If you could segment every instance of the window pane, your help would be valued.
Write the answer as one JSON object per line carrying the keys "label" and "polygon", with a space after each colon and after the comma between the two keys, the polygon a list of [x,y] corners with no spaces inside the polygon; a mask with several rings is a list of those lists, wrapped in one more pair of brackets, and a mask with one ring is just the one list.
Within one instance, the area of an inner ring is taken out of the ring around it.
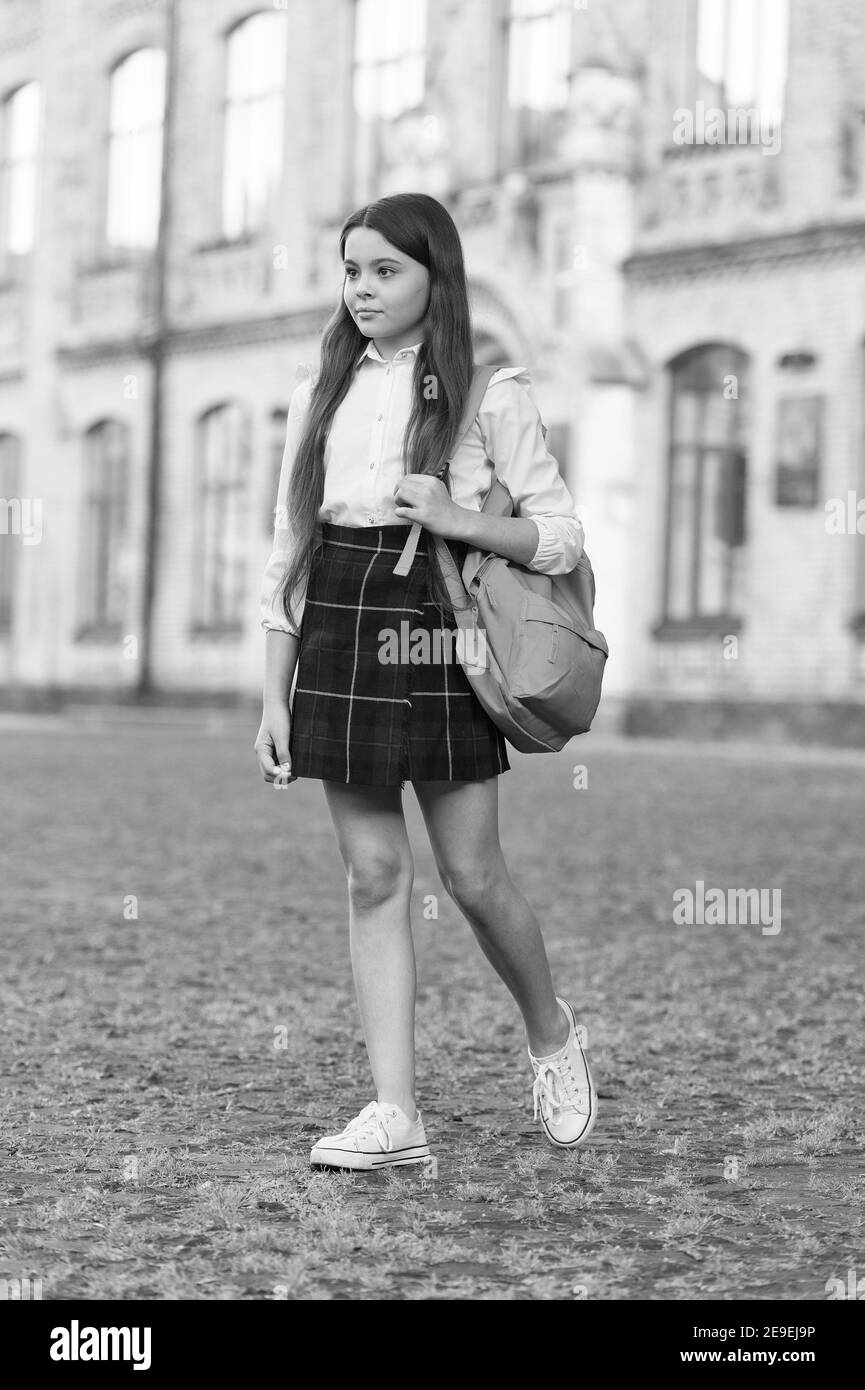
{"label": "window pane", "polygon": [[227,94],[229,101],[248,99],[281,89],[284,85],[287,36],[287,12],[283,10],[256,14],[234,28],[228,38],[227,67]]}
{"label": "window pane", "polygon": [[248,424],[244,413],[238,405],[232,404],[211,411],[201,423],[203,469],[201,543],[197,604],[198,620],[207,626],[242,622],[246,572],[246,543],[248,488]]}
{"label": "window pane", "polygon": [[717,388],[703,396],[704,414],[702,441],[704,445],[724,445],[731,439],[735,429],[735,420],[739,402],[734,399],[726,399],[720,379]]}
{"label": "window pane", "polygon": [[[738,582],[743,561],[746,460],[747,357],[737,349],[725,345],[715,345],[685,353],[672,367],[673,380],[669,550],[669,582],[666,616],[675,619],[727,614],[738,595]],[[725,393],[726,377],[737,378],[739,397],[728,399]]]}
{"label": "window pane", "polygon": [[544,111],[562,107],[567,101],[567,74],[570,63],[571,18],[569,9],[555,0],[545,0],[540,4],[512,6],[508,48],[508,98],[510,105]]}
{"label": "window pane", "polygon": [[13,161],[33,159],[38,149],[41,102],[41,90],[39,84],[34,81],[26,84],[15,91],[10,97],[7,104],[8,136],[8,157]]}
{"label": "window pane", "polygon": [[161,193],[160,187],[162,158],[165,85],[165,55],[163,50],[148,48],[133,53],[115,68],[111,82],[107,230],[108,241],[113,245],[152,247],[157,240]]}
{"label": "window pane", "polygon": [[357,114],[367,119],[393,120],[404,111],[413,109],[423,101],[425,84],[426,0],[360,0],[356,13],[353,95]]}
{"label": "window pane", "polygon": [[41,115],[41,89],[39,83],[31,82],[19,88],[6,100],[3,113],[3,128],[5,141],[4,162],[5,187],[0,201],[6,208],[5,246],[13,254],[25,254],[31,250],[35,238],[37,197],[37,164]]}
{"label": "window pane", "polygon": [[719,525],[723,520],[723,507],[726,500],[723,473],[729,458],[718,450],[704,455],[701,517],[699,527],[700,573],[698,611],[704,614],[722,613],[725,605],[725,571],[728,547],[719,533]]}
{"label": "window pane", "polygon": [[165,77],[165,55],[163,49],[145,48],[132,53],[115,68],[112,76],[110,106],[110,127],[112,134],[127,135],[161,124],[163,118]]}
{"label": "window pane", "polygon": [[789,0],[699,0],[696,43],[697,95],[709,104],[723,107],[758,107],[767,120],[774,115],[780,117],[783,111],[789,41]]}
{"label": "window pane", "polygon": [[86,626],[119,625],[124,619],[127,594],[127,578],[124,568],[127,523],[128,435],[126,426],[118,421],[104,421],[90,431],[85,438],[84,524],[82,534],[80,606],[82,623]]}
{"label": "window pane", "polygon": [[673,443],[678,444],[694,444],[698,441],[700,396],[692,391],[681,389],[676,391],[673,402]]}
{"label": "window pane", "polygon": [[749,106],[755,100],[756,80],[754,61],[755,30],[759,19],[760,0],[730,0],[727,40],[726,96],[728,104]]}
{"label": "window pane", "polygon": [[695,479],[696,456],[692,449],[677,449],[673,456],[673,473],[671,484],[670,532],[669,537],[670,573],[667,615],[672,618],[685,618],[692,612],[691,585],[693,546]]}
{"label": "window pane", "polygon": [[759,58],[759,86],[756,94],[761,110],[767,113],[782,113],[784,109],[789,37],[789,0],[762,0]]}
{"label": "window pane", "polygon": [[281,177],[283,159],[284,88],[287,62],[287,15],[285,11],[257,14],[234,29],[228,39],[227,74],[227,102],[224,137],[223,231],[228,237],[237,236],[262,228],[270,214],[274,192]]}
{"label": "window pane", "polygon": [[699,73],[720,90],[723,79],[724,63],[724,21],[726,0],[699,0],[697,32],[697,64]]}
{"label": "window pane", "polygon": [[32,248],[35,236],[36,180],[37,169],[34,162],[27,162],[11,167],[9,181],[9,217],[7,243],[9,251],[16,254],[25,254]]}

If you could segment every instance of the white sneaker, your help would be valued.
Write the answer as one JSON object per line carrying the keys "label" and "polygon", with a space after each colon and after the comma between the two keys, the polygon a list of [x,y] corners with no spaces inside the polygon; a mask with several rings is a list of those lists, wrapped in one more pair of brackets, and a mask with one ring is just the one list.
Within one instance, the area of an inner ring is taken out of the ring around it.
{"label": "white sneaker", "polygon": [[340,1133],[322,1137],[310,1152],[310,1164],[314,1167],[364,1169],[406,1165],[430,1160],[430,1154],[420,1112],[415,1120],[410,1120],[401,1109],[394,1104],[372,1101]]}
{"label": "white sneaker", "polygon": [[560,1051],[538,1060],[528,1048],[528,1053],[535,1075],[533,1090],[535,1120],[540,1115],[543,1129],[552,1143],[561,1147],[575,1147],[586,1139],[594,1126],[597,1112],[597,1096],[584,1053],[578,1037],[575,1014],[570,1004],[557,996],[557,1000],[564,1010],[570,1026],[569,1038]]}

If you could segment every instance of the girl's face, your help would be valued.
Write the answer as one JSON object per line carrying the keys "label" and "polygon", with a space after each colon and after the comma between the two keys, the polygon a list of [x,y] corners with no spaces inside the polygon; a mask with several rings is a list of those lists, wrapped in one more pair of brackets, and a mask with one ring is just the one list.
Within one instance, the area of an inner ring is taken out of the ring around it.
{"label": "girl's face", "polygon": [[368,338],[375,338],[378,348],[385,342],[393,352],[422,340],[424,322],[429,300],[429,273],[426,267],[392,245],[379,232],[367,227],[355,227],[346,238],[344,258],[345,271],[344,300],[358,327]]}

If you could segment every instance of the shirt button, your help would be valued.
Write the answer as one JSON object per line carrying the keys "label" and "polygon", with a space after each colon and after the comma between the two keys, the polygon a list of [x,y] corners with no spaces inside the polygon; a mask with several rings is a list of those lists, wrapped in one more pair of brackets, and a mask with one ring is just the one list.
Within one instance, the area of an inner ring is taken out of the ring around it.
{"label": "shirt button", "polygon": [[374,524],[375,520],[375,519],[374,515],[369,515],[368,519],[370,524]]}
{"label": "shirt button", "polygon": [[383,416],[380,412],[376,417],[378,421],[382,421]]}
{"label": "shirt button", "polygon": [[369,467],[372,471],[375,467],[375,462],[373,461],[374,462],[370,462]]}

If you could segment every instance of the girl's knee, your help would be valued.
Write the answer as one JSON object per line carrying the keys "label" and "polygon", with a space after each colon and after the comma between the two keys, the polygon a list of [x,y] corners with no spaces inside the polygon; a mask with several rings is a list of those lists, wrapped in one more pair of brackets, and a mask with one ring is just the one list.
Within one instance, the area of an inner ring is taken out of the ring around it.
{"label": "girl's knee", "polygon": [[473,911],[483,908],[502,881],[505,867],[501,853],[485,859],[440,866],[439,873],[445,890],[461,909]]}
{"label": "girl's knee", "polygon": [[404,856],[381,851],[369,853],[349,863],[347,873],[349,895],[353,906],[362,909],[372,909],[398,897],[410,898],[414,875],[413,862]]}

